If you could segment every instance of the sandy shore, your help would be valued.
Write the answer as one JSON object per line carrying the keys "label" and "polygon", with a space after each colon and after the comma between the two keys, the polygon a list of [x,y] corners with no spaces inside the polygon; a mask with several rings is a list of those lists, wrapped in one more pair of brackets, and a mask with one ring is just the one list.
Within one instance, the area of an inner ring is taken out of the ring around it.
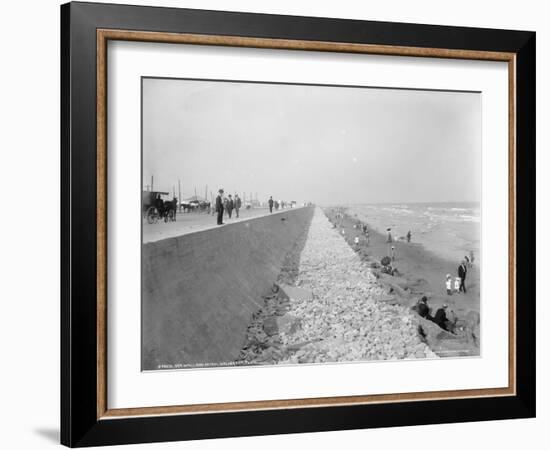
{"label": "sandy shore", "polygon": [[[445,277],[447,273],[456,278],[459,261],[453,262],[440,257],[427,250],[421,245],[413,241],[409,243],[401,240],[393,243],[395,247],[395,260],[391,265],[398,270],[398,274],[393,277],[381,274],[379,270],[374,271],[380,276],[380,281],[390,287],[386,292],[393,289],[393,294],[397,296],[403,305],[411,307],[425,294],[428,298],[428,304],[432,310],[432,315],[444,304],[448,305],[448,316],[455,314],[459,325],[467,322],[470,327],[472,320],[479,320],[480,306],[480,280],[479,269],[475,266],[469,268],[466,280],[467,293],[455,293],[448,295],[445,288]],[[357,218],[346,213],[343,218],[337,218],[334,209],[328,207],[324,212],[335,225],[340,234],[344,229],[344,236],[349,245],[360,256],[362,260],[374,266],[378,266],[382,258],[388,254],[388,246],[385,236],[375,231],[369,226],[369,245],[358,227],[362,222]],[[472,348],[470,354],[479,353],[479,349]],[[356,236],[360,239],[359,244],[355,245],[354,240]],[[479,339],[479,327],[475,332]]]}
{"label": "sandy shore", "polygon": [[[458,314],[466,314],[470,311],[480,311],[480,280],[479,269],[475,265],[469,268],[465,284],[467,289],[467,294],[462,293],[447,295],[445,287],[445,274],[450,274],[453,278],[457,276],[457,271],[460,261],[449,261],[425,249],[421,244],[415,243],[413,238],[412,242],[398,241],[394,243],[396,255],[395,262],[391,264],[399,270],[399,278],[405,281],[404,285],[409,287],[413,294],[428,296],[430,305],[436,309],[445,303]],[[361,254],[368,256],[375,261],[380,261],[387,253],[386,237],[369,227],[370,244],[367,246],[359,230],[353,228],[356,218],[352,216],[345,219],[343,223],[348,239],[353,239],[356,235],[360,237]]]}

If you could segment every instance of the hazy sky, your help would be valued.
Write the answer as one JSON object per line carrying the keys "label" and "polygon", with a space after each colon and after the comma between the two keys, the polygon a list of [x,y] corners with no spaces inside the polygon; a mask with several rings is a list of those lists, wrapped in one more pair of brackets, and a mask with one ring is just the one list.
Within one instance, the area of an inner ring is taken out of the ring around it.
{"label": "hazy sky", "polygon": [[183,199],[193,195],[195,186],[199,195],[203,196],[207,184],[209,193],[223,187],[226,193],[257,193],[261,201],[269,198],[303,201],[310,200],[318,204],[450,201],[479,201],[481,174],[481,95],[477,93],[461,93],[405,90],[245,83],[185,80],[143,79],[143,186],[148,185],[153,174],[155,190],[177,191],[180,179]]}

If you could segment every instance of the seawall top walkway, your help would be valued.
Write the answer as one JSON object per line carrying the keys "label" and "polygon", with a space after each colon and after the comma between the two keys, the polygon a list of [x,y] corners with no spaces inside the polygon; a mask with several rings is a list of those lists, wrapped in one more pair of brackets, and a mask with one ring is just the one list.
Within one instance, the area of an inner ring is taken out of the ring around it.
{"label": "seawall top walkway", "polygon": [[[259,217],[270,215],[268,208],[253,208],[248,210],[244,209],[240,209],[239,214],[240,218],[236,218],[234,210],[230,220],[224,212],[224,225],[218,226],[216,223],[216,215],[204,213],[178,213],[175,222],[165,222],[160,219],[158,223],[150,224],[145,220],[142,221],[142,243],[148,243],[214,228],[221,227]],[[295,207],[276,210],[273,211],[272,215],[285,213],[303,207]]]}

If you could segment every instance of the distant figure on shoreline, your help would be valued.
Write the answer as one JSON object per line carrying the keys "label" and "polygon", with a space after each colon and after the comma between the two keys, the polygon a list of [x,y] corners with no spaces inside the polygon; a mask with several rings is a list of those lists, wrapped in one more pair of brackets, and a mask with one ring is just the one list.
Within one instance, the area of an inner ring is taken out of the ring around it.
{"label": "distant figure on shoreline", "polygon": [[391,248],[391,257],[392,261],[395,261],[395,246],[392,245]]}
{"label": "distant figure on shoreline", "polygon": [[391,228],[387,228],[387,235],[386,239],[387,249],[387,256],[391,257],[393,260],[393,252],[392,248],[393,238],[391,232]]}
{"label": "distant figure on shoreline", "polygon": [[234,202],[231,194],[229,194],[228,199],[227,206],[228,216],[230,219],[232,215],[232,211],[234,207]]}
{"label": "distant figure on shoreline", "polygon": [[369,232],[367,230],[365,233],[366,243],[367,247],[368,246],[370,242]]}
{"label": "distant figure on shoreline", "polygon": [[274,202],[272,197],[271,195],[268,201],[269,209],[269,210],[271,214],[273,210],[273,206]]}
{"label": "distant figure on shoreline", "polygon": [[467,267],[465,261],[463,261],[458,268],[458,275],[461,281],[459,291],[464,291],[462,292],[466,293],[465,278],[466,280],[467,271]]}
{"label": "distant figure on shoreline", "polygon": [[217,225],[222,225],[223,223],[223,217],[224,209],[222,196],[224,192],[224,190],[223,189],[219,189],[218,194],[216,197],[215,209],[217,214]]}
{"label": "distant figure on shoreline", "polygon": [[238,194],[235,194],[235,196],[234,205],[236,214],[236,218],[239,218],[239,211],[242,205],[242,202]]}
{"label": "distant figure on shoreline", "polygon": [[411,233],[410,229],[407,233],[406,238],[407,238],[407,242],[410,243],[411,239]]}

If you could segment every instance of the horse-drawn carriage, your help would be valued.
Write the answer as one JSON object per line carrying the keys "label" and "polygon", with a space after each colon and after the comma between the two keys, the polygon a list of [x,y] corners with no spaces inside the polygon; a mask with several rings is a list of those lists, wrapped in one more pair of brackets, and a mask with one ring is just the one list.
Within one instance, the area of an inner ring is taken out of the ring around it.
{"label": "horse-drawn carriage", "polygon": [[156,191],[142,191],[142,213],[144,218],[146,218],[149,224],[157,223],[160,219],[164,219],[165,222],[176,220],[177,198],[169,199],[169,193]]}

